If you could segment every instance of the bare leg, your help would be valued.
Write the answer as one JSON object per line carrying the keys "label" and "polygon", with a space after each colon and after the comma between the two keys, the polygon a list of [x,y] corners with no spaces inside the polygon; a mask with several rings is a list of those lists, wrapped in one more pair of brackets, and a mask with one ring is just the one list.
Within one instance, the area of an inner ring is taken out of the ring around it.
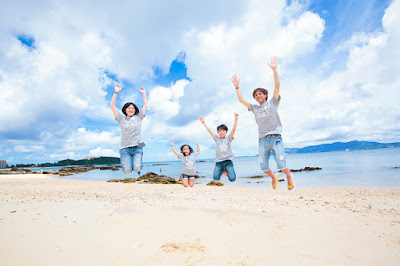
{"label": "bare leg", "polygon": [[264,170],[263,172],[272,178],[271,183],[273,188],[276,189],[277,187],[278,178],[278,174],[274,174],[270,168],[266,171]]}
{"label": "bare leg", "polygon": [[182,183],[184,187],[188,187],[188,178],[184,178],[183,180],[182,178]]}
{"label": "bare leg", "polygon": [[294,188],[294,180],[290,172],[289,168],[286,167],[286,168],[280,170],[286,175],[287,179],[287,183],[289,191],[293,190]]}
{"label": "bare leg", "polygon": [[194,177],[190,177],[188,182],[190,187],[193,187],[194,186],[195,178]]}

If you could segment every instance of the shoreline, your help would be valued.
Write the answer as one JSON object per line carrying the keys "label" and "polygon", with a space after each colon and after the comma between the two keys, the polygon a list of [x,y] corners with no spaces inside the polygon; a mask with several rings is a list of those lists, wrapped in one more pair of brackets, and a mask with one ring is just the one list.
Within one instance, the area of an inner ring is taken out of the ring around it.
{"label": "shoreline", "polygon": [[333,264],[375,264],[398,265],[400,258],[400,189],[346,189],[326,188],[298,189],[289,193],[285,187],[277,190],[252,188],[196,186],[188,189],[178,185],[108,183],[101,181],[86,181],[55,178],[49,175],[32,174],[17,176],[0,176],[0,232],[3,240],[0,246],[0,263],[5,264],[47,265],[94,264],[104,265],[117,264],[180,264],[237,264],[252,265],[257,264],[310,265]]}

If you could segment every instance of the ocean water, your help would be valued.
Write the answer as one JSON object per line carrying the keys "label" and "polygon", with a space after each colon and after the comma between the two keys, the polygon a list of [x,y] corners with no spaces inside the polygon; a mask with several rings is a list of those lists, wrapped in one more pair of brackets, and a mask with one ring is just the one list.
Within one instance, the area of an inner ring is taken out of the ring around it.
{"label": "ocean water", "polygon": [[[307,166],[314,167],[319,167],[323,169],[321,170],[294,173],[296,188],[310,188],[323,187],[346,188],[400,188],[400,169],[395,169],[392,167],[400,167],[400,148],[386,148],[384,149],[328,152],[299,154],[287,154],[287,166],[291,169],[300,169]],[[261,172],[257,156],[252,157],[238,157],[234,158],[234,165],[237,178],[235,182],[230,182],[224,175],[221,180],[226,186],[237,187],[270,188],[271,179]],[[107,170],[93,170],[88,172],[59,178],[64,179],[90,180],[97,181],[106,181],[110,179],[122,179],[128,177],[136,178],[139,175],[133,172],[129,174],[124,174],[122,170],[115,171]],[[144,163],[141,173],[154,172],[158,174],[163,174],[178,179],[183,167],[180,159],[168,162],[154,162]],[[198,175],[205,177],[196,179],[195,184],[205,185],[212,179],[212,175],[215,164],[214,160],[199,158],[196,164]],[[270,162],[270,166],[272,170],[276,171],[276,163],[271,155]],[[265,177],[255,179],[245,178],[254,175],[262,175]],[[279,182],[279,188],[286,188],[286,182]],[[285,178],[284,174],[280,172],[280,178]],[[52,170],[59,170],[55,166]]]}

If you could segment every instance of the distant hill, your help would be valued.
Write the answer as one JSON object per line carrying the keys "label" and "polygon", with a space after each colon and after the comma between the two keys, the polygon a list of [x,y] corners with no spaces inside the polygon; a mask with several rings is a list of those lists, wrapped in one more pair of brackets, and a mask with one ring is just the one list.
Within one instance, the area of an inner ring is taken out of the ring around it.
{"label": "distant hill", "polygon": [[305,148],[288,148],[284,150],[288,153],[309,153],[326,152],[334,151],[357,150],[364,150],[375,149],[395,147],[400,147],[400,142],[392,143],[383,143],[363,141],[351,141],[349,142],[337,142],[330,144],[325,144],[303,147]]}
{"label": "distant hill", "polygon": [[48,167],[61,166],[82,165],[102,165],[115,164],[119,164],[120,162],[120,158],[116,157],[97,157],[99,158],[85,159],[78,160],[68,159],[63,160],[53,163],[48,163],[50,162],[38,164],[18,164],[14,166],[20,168],[25,167]]}

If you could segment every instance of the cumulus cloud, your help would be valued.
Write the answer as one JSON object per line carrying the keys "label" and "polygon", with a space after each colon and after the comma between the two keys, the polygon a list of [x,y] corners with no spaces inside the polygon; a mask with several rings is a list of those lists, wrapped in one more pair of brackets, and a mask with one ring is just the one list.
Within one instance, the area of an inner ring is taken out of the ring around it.
{"label": "cumulus cloud", "polygon": [[[240,114],[235,143],[239,155],[253,155],[257,145],[257,128],[251,113],[238,102],[230,78],[234,74],[240,75],[242,95],[249,101],[253,101],[251,91],[257,87],[273,88],[273,77],[267,63],[272,55],[280,57],[279,69],[282,101],[279,108],[284,127],[285,142],[291,145],[304,145],[331,140],[363,139],[374,140],[399,140],[396,136],[384,134],[388,131],[398,132],[400,112],[396,102],[400,80],[397,74],[399,67],[399,1],[393,1],[387,9],[382,20],[383,29],[372,32],[355,32],[350,39],[337,44],[332,54],[347,52],[346,67],[323,76],[317,71],[327,62],[315,66],[315,72],[305,73],[292,71],[302,66],[302,61],[320,45],[326,27],[325,22],[318,14],[309,11],[303,1],[292,1],[289,6],[285,0],[273,1],[183,1],[140,2],[120,1],[116,3],[81,1],[56,2],[50,1],[12,1],[0,10],[0,118],[0,141],[6,150],[16,152],[29,151],[33,154],[49,150],[53,159],[65,159],[61,156],[77,157],[92,154],[116,154],[119,148],[120,134],[109,107],[114,83],[119,82],[125,85],[118,98],[118,105],[128,101],[141,101],[140,84],[156,84],[146,87],[149,98],[149,107],[142,127],[149,155],[160,159],[167,152],[169,141],[200,141],[212,153],[212,141],[197,118],[204,114],[208,124],[214,127],[220,123],[233,124],[233,111]],[[157,85],[156,68],[166,75],[172,61],[183,54],[188,78],[162,86]],[[32,45],[21,40],[21,36],[26,36]],[[335,60],[328,62],[331,68]],[[33,147],[45,147],[37,150]]]}
{"label": "cumulus cloud", "polygon": [[104,148],[105,147],[118,147],[120,140],[119,131],[115,130],[111,132],[107,131],[97,132],[89,131],[85,128],[78,128],[74,133],[70,135],[68,139],[65,141],[65,145],[63,146],[63,150],[70,151],[75,151],[91,149],[95,146],[100,145]]}
{"label": "cumulus cloud", "polygon": [[100,146],[92,150],[90,150],[89,155],[94,157],[107,156],[114,157],[118,157],[119,155],[119,153],[114,150],[110,149],[104,149]]}

